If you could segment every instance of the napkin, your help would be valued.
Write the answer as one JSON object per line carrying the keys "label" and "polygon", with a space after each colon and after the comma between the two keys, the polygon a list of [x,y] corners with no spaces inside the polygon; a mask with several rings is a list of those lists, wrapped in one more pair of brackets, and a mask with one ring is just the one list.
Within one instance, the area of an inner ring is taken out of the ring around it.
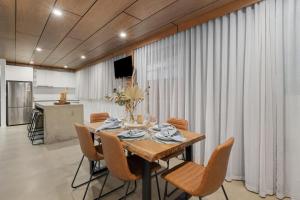
{"label": "napkin", "polygon": [[121,128],[120,122],[116,121],[112,121],[114,122],[110,122],[102,124],[101,126],[96,129],[96,131],[99,131],[107,129],[112,129]]}
{"label": "napkin", "polygon": [[107,119],[106,118],[105,123],[116,122],[120,122],[122,121],[117,118],[111,117]]}
{"label": "napkin", "polygon": [[145,135],[145,132],[142,130],[128,130],[124,131],[118,134],[118,137],[121,138],[134,138],[141,137]]}
{"label": "napkin", "polygon": [[154,126],[153,127],[152,129],[156,131],[161,131],[163,129],[169,129],[176,128],[170,124],[166,123],[162,123],[164,124],[158,124]]}
{"label": "napkin", "polygon": [[159,132],[155,134],[155,138],[161,140],[166,141],[170,141],[183,142],[187,139],[178,131],[175,132],[177,133],[170,135],[168,135],[164,133],[160,132]]}

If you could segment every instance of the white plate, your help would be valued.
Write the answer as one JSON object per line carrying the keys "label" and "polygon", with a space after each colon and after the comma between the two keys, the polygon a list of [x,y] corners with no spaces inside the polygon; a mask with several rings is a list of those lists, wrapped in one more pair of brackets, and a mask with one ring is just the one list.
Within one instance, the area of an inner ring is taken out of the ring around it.
{"label": "white plate", "polygon": [[157,124],[152,127],[153,130],[156,131],[160,131],[162,129],[176,129],[174,126],[168,123],[164,123],[160,124]]}
{"label": "white plate", "polygon": [[122,139],[125,138],[125,139],[128,138],[136,138],[143,137],[145,135],[145,131],[142,131],[136,132],[134,129],[130,135],[130,131],[125,131],[118,134],[118,136],[122,138]]}
{"label": "white plate", "polygon": [[117,122],[121,123],[122,121],[120,119],[116,118],[109,118],[105,120],[104,123],[108,123]]}
{"label": "white plate", "polygon": [[171,136],[167,137],[162,135],[159,131],[158,133],[155,134],[155,137],[158,139],[168,141],[172,141],[173,140]]}
{"label": "white plate", "polygon": [[171,141],[182,142],[186,140],[186,138],[185,138],[179,134],[180,135],[166,136],[163,135],[159,132],[155,134],[155,137],[158,139],[166,141]]}

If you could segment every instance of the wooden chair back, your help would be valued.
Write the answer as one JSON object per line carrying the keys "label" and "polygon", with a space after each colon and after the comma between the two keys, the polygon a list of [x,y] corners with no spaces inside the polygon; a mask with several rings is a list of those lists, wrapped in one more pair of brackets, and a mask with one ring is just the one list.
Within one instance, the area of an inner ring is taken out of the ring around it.
{"label": "wooden chair back", "polygon": [[91,136],[89,132],[88,128],[83,125],[77,123],[74,125],[77,133],[81,149],[81,150],[85,157],[92,161],[97,161],[103,159],[102,155],[97,152],[95,147]]}
{"label": "wooden chair back", "polygon": [[168,123],[174,126],[178,129],[184,130],[188,130],[188,121],[184,119],[174,118],[170,118],[167,120],[167,124]]}
{"label": "wooden chair back", "polygon": [[209,161],[206,167],[205,168],[202,180],[198,189],[198,190],[202,197],[210,194],[216,191],[220,188],[224,181],[226,174],[231,150],[234,143],[234,138],[229,138],[226,142],[220,145],[216,148],[211,156]]}
{"label": "wooden chair back", "polygon": [[107,112],[104,112],[100,113],[92,113],[90,116],[90,123],[101,122],[105,121],[108,117],[109,119],[109,114]]}
{"label": "wooden chair back", "polygon": [[102,143],[103,152],[106,165],[110,172],[113,176],[120,179],[124,181],[136,179],[135,175],[131,173],[125,154],[125,151],[121,143],[117,137],[116,135],[105,133],[101,133],[100,136]]}

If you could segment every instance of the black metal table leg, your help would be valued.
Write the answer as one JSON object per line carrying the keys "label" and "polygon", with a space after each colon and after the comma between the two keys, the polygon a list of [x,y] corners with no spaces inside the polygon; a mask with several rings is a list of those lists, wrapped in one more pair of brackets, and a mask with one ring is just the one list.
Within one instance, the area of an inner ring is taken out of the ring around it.
{"label": "black metal table leg", "polygon": [[151,200],[151,163],[146,160],[144,160],[143,165],[143,169],[142,186],[142,200]]}
{"label": "black metal table leg", "polygon": [[188,148],[187,146],[185,150],[186,154],[186,161],[192,161],[193,158],[191,157],[193,157],[192,146],[188,146]]}

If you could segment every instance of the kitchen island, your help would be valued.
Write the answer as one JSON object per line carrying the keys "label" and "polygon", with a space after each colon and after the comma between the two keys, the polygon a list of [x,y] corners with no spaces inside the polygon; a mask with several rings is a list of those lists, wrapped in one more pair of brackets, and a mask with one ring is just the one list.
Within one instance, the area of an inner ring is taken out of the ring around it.
{"label": "kitchen island", "polygon": [[44,118],[44,140],[45,144],[53,143],[63,141],[69,140],[77,137],[77,135],[74,127],[74,123],[83,123],[83,105],[78,103],[62,105],[54,105],[53,102],[41,102],[39,103],[35,103],[35,108],[43,112]]}

